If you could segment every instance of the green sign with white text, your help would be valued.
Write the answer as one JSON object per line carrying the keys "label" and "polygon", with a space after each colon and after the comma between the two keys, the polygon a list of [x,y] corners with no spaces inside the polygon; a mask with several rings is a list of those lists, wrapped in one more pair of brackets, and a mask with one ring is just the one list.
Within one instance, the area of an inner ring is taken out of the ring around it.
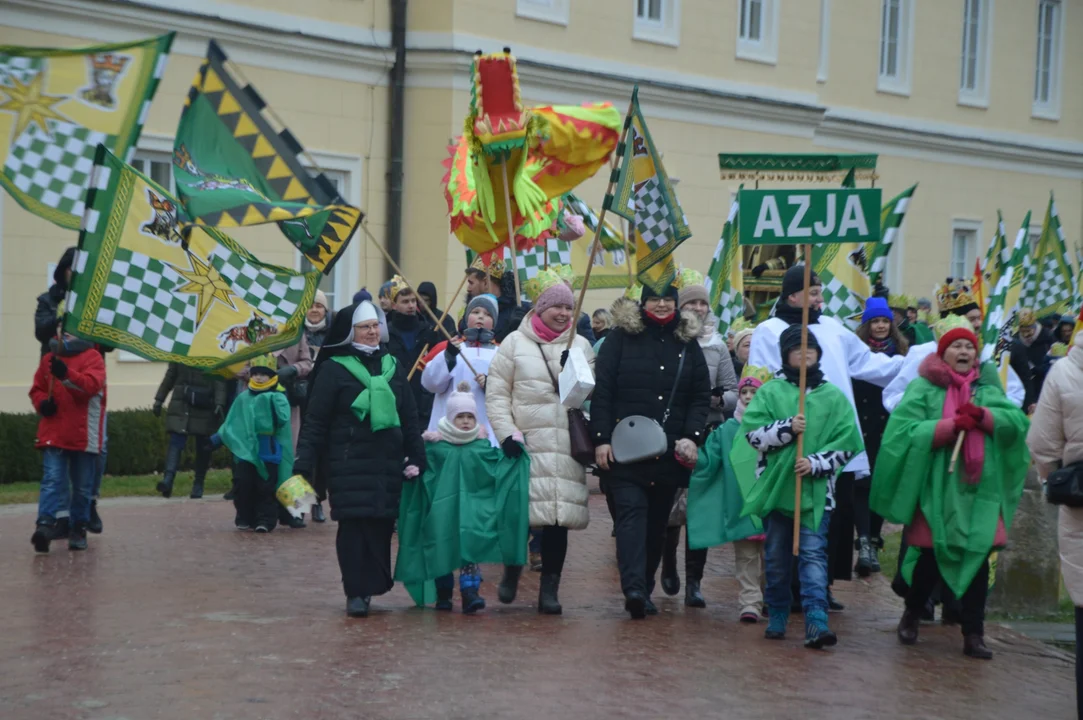
{"label": "green sign with white text", "polygon": [[858,243],[879,242],[881,235],[881,189],[832,188],[811,190],[740,190],[738,199],[740,210],[739,245],[781,244]]}

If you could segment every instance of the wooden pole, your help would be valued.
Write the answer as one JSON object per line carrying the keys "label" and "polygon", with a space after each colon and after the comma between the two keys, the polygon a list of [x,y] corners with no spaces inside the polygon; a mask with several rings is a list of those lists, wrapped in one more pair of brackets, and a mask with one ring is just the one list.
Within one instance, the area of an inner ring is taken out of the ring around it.
{"label": "wooden pole", "polygon": [[[415,288],[405,277],[400,267],[381,244],[377,240],[368,229],[366,223],[362,223],[360,226],[366,237],[376,247],[396,273],[401,277],[411,291],[417,294]],[[427,305],[420,303],[421,306],[432,320],[436,323],[436,328],[450,342],[453,338],[447,331],[439,321],[437,317]],[[461,358],[476,378],[479,374],[463,354]]]}
{"label": "wooden pole", "polygon": [[632,251],[631,253],[632,246],[626,235],[625,244],[625,253],[628,281],[627,287],[630,289],[634,286],[634,279],[632,269],[631,259]]}
{"label": "wooden pole", "polygon": [[[469,274],[464,272],[464,275],[460,285],[446,305],[444,310],[438,322],[441,326],[448,315],[451,307],[457,299],[467,281]],[[421,359],[426,355],[430,345],[426,343],[419,356],[418,360],[408,374],[408,382],[411,380],[417,369]]]}
{"label": "wooden pole", "polygon": [[[598,220],[595,236],[588,255],[588,263],[571,323],[571,331],[566,348],[571,350],[576,334],[578,321],[585,298],[585,293],[588,288],[595,255],[601,247],[601,237],[604,226],[606,213],[619,177],[618,167],[620,157],[618,163],[614,163],[602,208]],[[635,105],[635,92],[630,101],[621,135],[617,145],[617,152],[622,154],[632,122],[632,115]]]}
{"label": "wooden pole", "polygon": [[[808,347],[811,271],[811,258],[812,252],[811,245],[806,244],[803,248],[804,259],[804,281],[800,351],[801,355],[801,364],[799,372],[799,400],[798,415],[805,415],[806,401],[807,370],[805,358]],[[800,539],[802,495],[802,474],[796,473],[794,512],[793,539],[793,556],[799,555]],[[804,458],[804,432],[797,435],[796,459]],[[786,363],[786,358],[782,358],[782,362]]]}
{"label": "wooden pole", "polygon": [[[517,251],[515,240],[515,228],[510,197],[511,193],[507,169],[507,157],[501,163],[504,191],[504,197],[508,229],[510,251],[511,255],[515,294],[515,306],[519,307],[522,302],[522,298],[518,268]],[[525,148],[522,152],[526,152]]]}
{"label": "wooden pole", "polygon": [[963,431],[958,434],[949,465],[949,473],[954,473],[957,461],[963,445],[966,435],[966,431]]}

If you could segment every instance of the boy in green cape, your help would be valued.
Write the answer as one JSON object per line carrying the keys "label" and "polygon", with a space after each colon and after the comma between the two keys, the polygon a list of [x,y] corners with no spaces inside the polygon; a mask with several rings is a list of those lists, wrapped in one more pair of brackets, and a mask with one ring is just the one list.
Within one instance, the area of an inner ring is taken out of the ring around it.
{"label": "boy in green cape", "polygon": [[732,542],[734,546],[736,574],[739,585],[740,622],[754,625],[760,620],[763,597],[761,585],[764,535],[760,518],[743,514],[744,504],[732,457],[755,460],[756,455],[740,432],[741,421],[748,406],[760,388],[771,379],[771,372],[765,368],[745,365],[738,386],[738,402],[733,416],[713,431],[700,449],[688,490],[687,529],[689,548],[707,548]]}
{"label": "boy in green cape", "polygon": [[965,655],[986,660],[993,656],[984,644],[984,611],[989,575],[989,555],[994,548],[1004,547],[1030,462],[1025,440],[1030,421],[1005,395],[994,365],[979,362],[979,342],[967,319],[952,315],[939,322],[937,351],[922,360],[918,377],[912,381],[888,421],[872,482],[869,507],[890,522],[906,524],[905,540],[912,553],[919,552],[905,599],[906,609],[896,631],[902,644],[916,644],[921,613],[935,585],[941,580],[959,600]]}
{"label": "boy in green cape", "polygon": [[[850,459],[864,448],[853,410],[842,391],[825,381],[819,366],[821,350],[813,333],[808,334],[807,353],[801,354],[801,325],[790,325],[780,336],[781,375],[762,386],[745,412],[739,428],[759,458],[733,459],[744,498],[744,514],[762,518],[765,531],[766,589],[769,623],[764,637],[781,640],[785,635],[791,603],[792,548],[794,511],[801,512],[800,545],[798,567],[805,621],[805,646],[816,649],[836,645],[837,637],[827,626],[827,534],[834,503],[835,480]],[[802,364],[806,367],[805,415],[795,415],[799,401],[799,375]],[[803,477],[801,507],[795,510],[796,473]],[[805,457],[796,457],[796,440],[803,432]]]}
{"label": "boy in green cape", "polygon": [[277,377],[277,359],[266,355],[251,360],[248,388],[236,397],[218,433],[211,437],[213,447],[224,445],[233,453],[235,460],[235,478],[234,501],[236,512],[235,526],[239,529],[253,529],[258,533],[269,533],[277,526],[278,504],[275,494],[277,487],[289,479],[292,473],[293,453],[290,419],[291,408]]}
{"label": "boy in green cape", "polygon": [[[455,568],[460,568],[459,580],[463,614],[473,614],[487,606],[479,591],[483,579],[477,563],[488,562],[521,567],[526,561],[526,540],[529,529],[529,457],[525,454],[509,459],[500,448],[491,446],[483,426],[477,422],[477,405],[468,382],[461,382],[447,400],[445,416],[439,419],[438,430],[422,433],[426,444],[427,468],[420,481],[403,485],[398,524],[399,546],[394,578],[404,583],[417,605],[430,603],[435,588],[436,610],[451,611]],[[519,443],[523,437],[512,436]]]}

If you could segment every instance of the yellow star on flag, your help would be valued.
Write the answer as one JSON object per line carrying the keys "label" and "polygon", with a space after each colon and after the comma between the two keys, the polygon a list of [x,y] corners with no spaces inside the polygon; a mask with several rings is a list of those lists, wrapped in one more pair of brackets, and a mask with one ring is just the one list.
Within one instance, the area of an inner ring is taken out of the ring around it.
{"label": "yellow star on flag", "polygon": [[0,85],[0,91],[9,97],[6,101],[0,104],[0,110],[6,110],[17,114],[15,137],[19,137],[31,122],[36,123],[46,135],[52,137],[45,121],[50,118],[65,122],[72,122],[52,108],[56,104],[69,98],[65,96],[49,96],[42,93],[43,72],[39,72],[24,86],[14,74],[7,75],[13,84],[12,88]]}
{"label": "yellow star on flag", "polygon": [[234,295],[230,287],[211,264],[205,262],[196,255],[189,252],[188,257],[192,269],[186,270],[173,266],[171,267],[189,282],[175,291],[179,293],[194,294],[199,295],[197,310],[197,326],[202,324],[214,301],[219,301],[236,311],[236,307],[230,297]]}

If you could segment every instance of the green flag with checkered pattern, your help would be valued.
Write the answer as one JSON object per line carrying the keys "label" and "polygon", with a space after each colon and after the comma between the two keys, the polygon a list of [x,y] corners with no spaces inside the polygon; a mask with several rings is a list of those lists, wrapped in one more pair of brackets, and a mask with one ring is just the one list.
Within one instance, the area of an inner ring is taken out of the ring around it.
{"label": "green flag with checkered pattern", "polygon": [[743,274],[741,249],[737,241],[739,224],[739,205],[735,196],[704,282],[708,295],[708,300],[711,310],[718,319],[717,331],[724,337],[734,321],[743,316],[744,302]]}
{"label": "green flag with checkered pattern", "polygon": [[1011,257],[1005,264],[988,301],[982,327],[982,362],[994,361],[1000,370],[1002,385],[1006,387],[1012,337],[1017,329],[1017,318],[1021,303],[1025,261],[1029,254],[1027,239],[1031,215],[1028,211],[1010,249]]}
{"label": "green flag with checkered pattern", "polygon": [[0,184],[25,209],[62,227],[75,230],[80,227],[89,177],[98,144],[130,161],[164,69],[174,33],[168,34],[140,41],[69,49],[0,46]]}
{"label": "green flag with checkered pattern", "polygon": [[866,243],[865,250],[869,270],[868,275],[870,283],[874,285],[881,281],[886,268],[887,258],[894,245],[895,240],[905,217],[911,199],[916,189],[917,183],[898,195],[883,206],[881,213],[881,240],[876,243]]}
{"label": "green flag with checkered pattern", "polygon": [[90,177],[85,212],[66,305],[65,330],[89,341],[125,349],[150,360],[174,362],[206,370],[219,370],[264,353],[295,344],[303,331],[305,314],[312,304],[321,274],[317,271],[302,273],[261,262],[235,241],[215,229],[177,225],[186,218],[169,192],[99,145]]}
{"label": "green flag with checkered pattern", "polygon": [[1054,198],[1051,193],[1039,240],[1032,257],[1033,264],[1026,275],[1023,293],[1026,305],[1032,307],[1039,317],[1049,314],[1061,315],[1068,312],[1074,295],[1073,273]]}

